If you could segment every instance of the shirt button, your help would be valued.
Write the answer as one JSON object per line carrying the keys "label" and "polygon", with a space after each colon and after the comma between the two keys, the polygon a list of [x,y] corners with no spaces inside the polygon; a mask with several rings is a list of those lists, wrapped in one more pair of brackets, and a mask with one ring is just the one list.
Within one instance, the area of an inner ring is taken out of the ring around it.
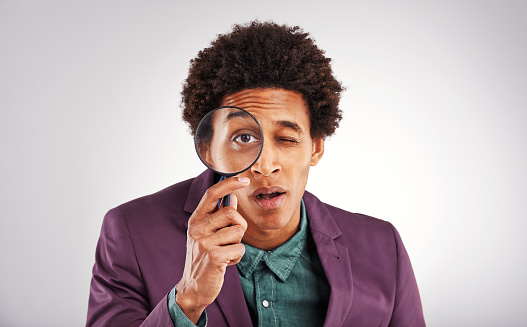
{"label": "shirt button", "polygon": [[262,303],[263,307],[267,308],[268,306],[269,308],[269,301],[267,300],[263,300]]}

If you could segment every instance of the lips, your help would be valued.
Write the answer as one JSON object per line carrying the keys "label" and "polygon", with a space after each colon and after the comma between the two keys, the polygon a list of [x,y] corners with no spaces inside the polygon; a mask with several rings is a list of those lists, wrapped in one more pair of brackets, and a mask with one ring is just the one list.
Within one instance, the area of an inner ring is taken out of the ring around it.
{"label": "lips", "polygon": [[286,191],[282,187],[276,186],[272,186],[270,187],[262,187],[257,189],[252,193],[252,197],[257,204],[261,207],[265,209],[272,209],[278,207],[283,201],[285,197]]}

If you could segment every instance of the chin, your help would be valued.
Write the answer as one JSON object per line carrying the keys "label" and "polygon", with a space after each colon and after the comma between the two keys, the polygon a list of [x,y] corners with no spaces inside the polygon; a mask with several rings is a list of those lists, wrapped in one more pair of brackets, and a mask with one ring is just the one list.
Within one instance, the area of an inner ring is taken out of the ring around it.
{"label": "chin", "polygon": [[286,227],[293,217],[296,211],[296,208],[291,208],[291,204],[284,200],[277,208],[269,209],[262,208],[253,201],[243,202],[238,204],[238,209],[240,213],[244,218],[263,231],[267,231],[280,230]]}
{"label": "chin", "polygon": [[291,220],[293,216],[292,214],[287,214],[280,210],[276,212],[270,213],[272,212],[265,212],[255,217],[250,218],[252,223],[262,230],[280,230],[286,227]]}
{"label": "chin", "polygon": [[287,224],[287,222],[282,222],[280,221],[278,222],[262,220],[258,220],[260,221],[253,221],[253,222],[260,230],[265,231],[269,231],[280,230],[284,228]]}

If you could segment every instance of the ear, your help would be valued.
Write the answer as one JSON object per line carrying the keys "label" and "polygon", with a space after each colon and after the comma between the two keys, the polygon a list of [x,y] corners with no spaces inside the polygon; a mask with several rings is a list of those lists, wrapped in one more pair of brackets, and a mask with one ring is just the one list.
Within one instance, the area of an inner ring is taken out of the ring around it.
{"label": "ear", "polygon": [[322,138],[317,138],[312,140],[312,149],[311,166],[316,166],[322,157],[324,153],[324,139]]}
{"label": "ear", "polygon": [[212,160],[212,158],[210,150],[210,144],[208,143],[201,143],[198,148],[199,150],[200,156],[205,162],[209,167],[213,167]]}

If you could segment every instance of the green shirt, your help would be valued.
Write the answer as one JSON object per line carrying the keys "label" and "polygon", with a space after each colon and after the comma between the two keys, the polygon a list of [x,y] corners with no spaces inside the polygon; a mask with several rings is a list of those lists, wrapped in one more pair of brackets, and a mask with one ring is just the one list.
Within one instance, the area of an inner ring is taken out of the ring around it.
{"label": "green shirt", "polygon": [[[329,299],[330,289],[315,246],[308,227],[308,221],[303,201],[302,200],[300,222],[298,231],[286,242],[272,251],[264,251],[245,244],[246,252],[237,266],[244,295],[251,317],[254,326],[322,326],[325,320]],[[171,318],[176,326],[194,326],[179,308],[175,300],[175,286],[169,295],[168,305]],[[197,326],[206,326],[208,321],[205,310]]]}
{"label": "green shirt", "polygon": [[264,251],[245,244],[246,252],[237,266],[239,273],[242,288],[254,326],[323,326],[329,301],[330,289],[309,231],[307,218],[303,202],[302,201],[300,223],[298,231],[286,242],[272,251]]}

